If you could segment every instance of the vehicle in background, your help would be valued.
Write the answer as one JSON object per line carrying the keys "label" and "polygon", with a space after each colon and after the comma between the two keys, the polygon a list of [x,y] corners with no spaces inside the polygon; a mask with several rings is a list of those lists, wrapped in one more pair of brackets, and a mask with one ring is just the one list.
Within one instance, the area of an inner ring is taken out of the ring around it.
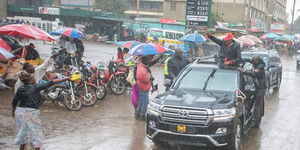
{"label": "vehicle in background", "polygon": [[281,60],[278,53],[275,49],[271,50],[256,50],[244,51],[241,53],[242,59],[246,61],[250,61],[252,57],[256,55],[262,58],[266,65],[265,68],[266,77],[268,89],[274,88],[272,89],[277,90],[279,90],[282,79],[282,65]]}
{"label": "vehicle in background", "polygon": [[[255,86],[253,77],[242,73],[236,70],[224,69],[220,68],[214,61],[198,60],[185,68],[180,74],[169,90],[165,93],[156,97],[150,101],[148,108],[146,122],[146,131],[147,135],[155,144],[160,145],[167,143],[198,146],[221,147],[225,147],[229,150],[240,150],[243,136],[253,127],[259,127],[263,113],[264,108],[259,106],[265,105],[257,105],[257,90]],[[254,107],[258,107],[259,119],[253,120],[254,116]],[[264,100],[258,102],[264,103]]]}
{"label": "vehicle in background", "polygon": [[59,22],[61,21],[57,18],[56,17],[55,21],[43,20],[41,18],[37,17],[30,17],[20,16],[17,16],[13,17],[7,17],[7,19],[12,20],[12,19],[17,20],[24,21],[24,23],[26,23],[38,28],[46,32],[52,32],[63,29],[63,22]]}
{"label": "vehicle in background", "polygon": [[158,43],[166,47],[176,47],[178,43],[179,44],[183,44],[178,39],[184,36],[184,32],[175,31],[173,30],[168,30],[155,28],[151,28],[149,29],[148,30],[148,41],[155,42],[155,37],[157,37]]}

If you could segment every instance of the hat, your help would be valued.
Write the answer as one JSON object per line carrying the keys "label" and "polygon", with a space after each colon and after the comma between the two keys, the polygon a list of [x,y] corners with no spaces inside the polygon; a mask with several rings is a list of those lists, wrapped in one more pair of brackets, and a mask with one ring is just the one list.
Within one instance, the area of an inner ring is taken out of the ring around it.
{"label": "hat", "polygon": [[224,38],[223,40],[227,41],[228,40],[232,40],[233,38],[233,37],[232,33],[227,33]]}

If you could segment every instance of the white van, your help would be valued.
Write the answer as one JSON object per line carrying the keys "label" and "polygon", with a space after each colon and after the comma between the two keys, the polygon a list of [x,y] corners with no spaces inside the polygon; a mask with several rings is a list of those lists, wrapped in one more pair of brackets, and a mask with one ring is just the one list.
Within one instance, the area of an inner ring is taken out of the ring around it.
{"label": "white van", "polygon": [[181,44],[184,42],[180,42],[178,39],[184,36],[184,32],[175,31],[173,30],[168,30],[155,28],[151,28],[149,29],[148,30],[148,41],[152,42],[156,42],[155,39],[155,37],[157,37],[158,43],[166,47],[170,47],[172,46],[176,47],[178,43],[179,44]]}

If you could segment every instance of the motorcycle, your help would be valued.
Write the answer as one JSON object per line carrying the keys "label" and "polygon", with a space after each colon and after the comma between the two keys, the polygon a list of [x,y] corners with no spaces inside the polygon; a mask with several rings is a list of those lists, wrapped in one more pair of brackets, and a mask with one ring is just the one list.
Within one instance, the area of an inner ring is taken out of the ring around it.
{"label": "motorcycle", "polygon": [[82,63],[79,70],[81,70],[82,74],[83,74],[83,78],[82,79],[76,88],[76,89],[81,96],[81,100],[83,105],[86,106],[91,106],[95,104],[97,99],[97,95],[98,87],[90,81],[92,75],[91,68],[90,66],[92,65],[88,62],[86,63]]}
{"label": "motorcycle", "polygon": [[[82,105],[80,98],[80,94],[75,91],[74,89],[76,82],[80,81],[81,80],[81,76],[76,74],[75,73],[72,77],[71,81],[65,81],[65,82],[58,85],[55,85],[48,89],[41,92],[42,98],[43,96],[41,104],[45,102],[46,101],[51,101],[54,105],[58,106],[62,103],[63,103],[65,107],[69,110],[73,111],[77,111],[81,109]],[[62,74],[56,73],[57,78],[66,78]]]}
{"label": "motorcycle", "polygon": [[117,68],[117,64],[116,63],[113,59],[109,61],[108,68],[99,68],[98,73],[99,71],[99,76],[101,80],[101,83],[111,90],[115,95],[120,95],[124,93],[126,88],[125,82],[126,76],[126,74],[124,70],[121,70]]}
{"label": "motorcycle", "polygon": [[59,70],[60,69],[64,66],[62,65],[69,65],[77,67],[79,67],[78,59],[79,61],[79,59],[77,55],[74,51],[68,51],[64,48],[59,48],[53,47],[52,50],[52,54],[57,54],[57,56],[53,58],[54,60],[54,65],[55,69]]}

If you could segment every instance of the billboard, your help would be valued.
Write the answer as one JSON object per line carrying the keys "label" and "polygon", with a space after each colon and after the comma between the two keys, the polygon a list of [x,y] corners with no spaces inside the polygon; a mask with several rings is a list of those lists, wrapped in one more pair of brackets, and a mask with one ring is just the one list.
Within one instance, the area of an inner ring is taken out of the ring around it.
{"label": "billboard", "polygon": [[186,13],[186,17],[187,25],[203,26],[207,26],[208,24],[211,8],[211,0],[187,0]]}
{"label": "billboard", "polygon": [[94,6],[95,2],[95,0],[60,0],[61,7],[62,6],[68,6],[81,7],[85,7]]}

